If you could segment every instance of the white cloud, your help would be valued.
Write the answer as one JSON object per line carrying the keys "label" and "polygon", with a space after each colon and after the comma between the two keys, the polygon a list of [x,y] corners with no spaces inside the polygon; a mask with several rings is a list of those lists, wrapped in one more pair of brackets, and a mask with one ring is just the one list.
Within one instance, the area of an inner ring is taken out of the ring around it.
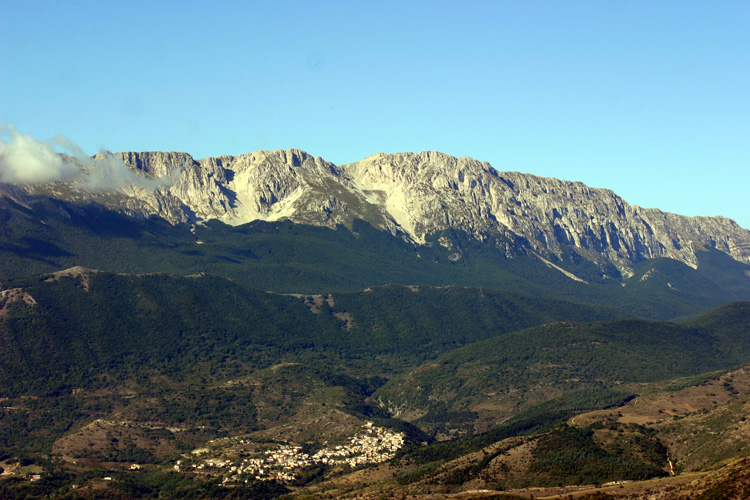
{"label": "white cloud", "polygon": [[125,188],[141,188],[152,190],[173,184],[173,179],[167,178],[148,178],[137,174],[127,166],[121,158],[106,151],[101,151],[95,158],[88,157],[80,158],[84,167],[84,171],[80,177],[75,183],[77,187],[91,192],[116,191]]}
{"label": "white cloud", "polygon": [[[50,143],[38,141],[31,136],[18,133],[13,125],[0,125],[0,182],[15,184],[34,184],[70,180],[79,174],[78,169],[73,165],[63,160]],[[10,139],[7,143],[1,135],[8,135]]]}
{"label": "white cloud", "polygon": [[[31,136],[18,133],[13,125],[0,125],[0,182],[15,184],[38,184],[61,181],[71,182],[76,188],[92,192],[115,191],[127,188],[142,188],[150,190],[173,184],[174,178],[147,178],[137,174],[126,165],[120,158],[105,151],[92,158],[84,153],[82,149],[61,135],[47,141],[40,141]],[[70,157],[74,157],[75,161],[67,159],[56,151],[55,147],[61,148]],[[8,135],[9,141],[4,141],[3,135]]]}

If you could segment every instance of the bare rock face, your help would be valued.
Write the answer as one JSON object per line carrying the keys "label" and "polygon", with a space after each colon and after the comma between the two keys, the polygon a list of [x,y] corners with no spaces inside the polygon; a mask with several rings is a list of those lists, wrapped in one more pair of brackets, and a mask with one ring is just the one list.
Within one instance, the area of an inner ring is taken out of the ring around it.
{"label": "bare rock face", "polygon": [[[293,222],[334,227],[340,224],[350,227],[355,217],[417,243],[425,243],[429,235],[450,229],[466,232],[481,242],[499,236],[543,257],[559,257],[567,245],[592,262],[613,262],[627,277],[634,262],[665,256],[696,266],[695,251],[700,248],[717,248],[743,263],[750,263],[750,233],[732,220],[720,217],[687,217],[630,205],[610,190],[590,188],[581,183],[512,172],[497,172],[487,163],[468,158],[458,158],[437,152],[376,154],[354,163],[338,166],[299,150],[277,150],[196,160],[186,153],[118,153],[114,155],[143,179],[168,180],[155,186],[129,184],[109,193],[92,195],[101,203],[137,216],[157,215],[173,223],[195,223],[216,218],[232,226],[256,220]],[[80,190],[73,196],[58,184],[46,190],[60,197],[82,198]]]}
{"label": "bare rock face", "polygon": [[[156,191],[140,199],[152,214],[161,216],[174,223],[218,219],[229,224],[236,225],[256,220],[274,221],[288,219],[296,222],[334,227],[338,224],[350,225],[355,217],[365,219],[381,227],[390,228],[393,224],[385,218],[378,207],[371,204],[359,193],[353,190],[333,164],[298,150],[282,151],[260,151],[235,157],[225,156],[194,161],[190,158],[180,161],[179,176],[171,187]],[[178,162],[172,157],[159,158],[155,153],[117,153],[132,168],[159,175],[172,175]]]}
{"label": "bare rock face", "polygon": [[[148,152],[142,153],[125,152],[116,154],[126,164],[136,171],[144,173],[148,177],[152,178],[157,177],[167,177],[176,172],[181,172],[190,166],[197,164],[190,154],[179,152]],[[101,159],[104,155],[100,153],[94,157]]]}
{"label": "bare rock face", "polygon": [[629,266],[644,259],[668,257],[696,266],[693,244],[716,248],[743,262],[750,262],[750,232],[740,227],[732,220],[720,217],[687,217],[629,205],[612,191],[590,188],[581,183],[541,177],[515,172],[497,172],[488,164],[468,158],[457,158],[434,152],[389,155],[379,154],[340,168],[343,175],[372,202],[380,204],[397,224],[415,240],[422,242],[427,234],[450,228],[464,230],[479,239],[494,232],[507,233],[526,239],[529,247],[544,254],[559,254],[561,244],[571,244],[594,262],[602,257],[613,262],[627,274]]}

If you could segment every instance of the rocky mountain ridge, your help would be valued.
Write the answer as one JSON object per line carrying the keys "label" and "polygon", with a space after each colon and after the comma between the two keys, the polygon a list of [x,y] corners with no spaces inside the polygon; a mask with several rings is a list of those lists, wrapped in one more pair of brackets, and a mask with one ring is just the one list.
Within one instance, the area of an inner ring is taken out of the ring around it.
{"label": "rocky mountain ridge", "polygon": [[[614,263],[623,277],[631,276],[634,263],[663,256],[697,266],[696,252],[703,248],[717,248],[743,263],[750,263],[750,232],[724,217],[688,217],[630,205],[610,190],[591,188],[584,184],[514,172],[497,172],[489,163],[435,152],[385,154],[381,152],[354,163],[338,166],[300,150],[257,151],[239,156],[221,156],[197,160],[188,154],[171,152],[117,153],[111,157],[124,163],[143,178],[168,180],[152,189],[130,185],[111,192],[82,193],[71,184],[26,186],[27,192],[80,200],[87,198],[135,216],[160,216],[174,224],[218,219],[233,226],[256,220],[274,221],[286,219],[298,223],[334,227],[340,224],[350,228],[355,217],[413,242],[424,244],[429,236],[452,230],[467,233],[477,240],[493,244],[508,256],[518,251],[532,252],[555,263],[563,261],[566,250],[573,249],[580,257],[598,263]],[[454,245],[446,237],[437,241],[448,248]],[[455,259],[461,259],[461,248],[455,248]]]}

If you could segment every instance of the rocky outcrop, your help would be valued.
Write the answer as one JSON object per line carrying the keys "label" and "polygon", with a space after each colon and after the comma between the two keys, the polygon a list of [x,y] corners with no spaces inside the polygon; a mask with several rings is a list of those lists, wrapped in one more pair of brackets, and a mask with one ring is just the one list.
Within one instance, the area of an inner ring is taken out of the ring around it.
{"label": "rocky outcrop", "polygon": [[[300,223],[334,227],[340,224],[350,227],[355,217],[417,243],[425,243],[430,235],[449,229],[464,231],[480,241],[498,241],[498,237],[548,258],[562,255],[566,247],[572,247],[585,258],[597,262],[612,262],[627,276],[633,264],[646,259],[668,257],[696,266],[696,248],[717,248],[741,262],[750,263],[750,233],[732,220],[720,217],[687,217],[630,205],[612,191],[587,187],[582,183],[495,170],[487,163],[468,158],[458,158],[437,152],[377,154],[354,163],[338,166],[299,150],[277,150],[196,160],[186,153],[119,153],[115,155],[142,178],[170,180],[150,190],[143,186],[122,186],[116,194],[97,195],[100,202],[135,215],[158,215],[174,223],[195,223],[214,218],[233,225],[259,220],[273,221],[285,219]],[[65,193],[57,186],[55,194]]]}
{"label": "rocky outcrop", "polygon": [[[180,152],[145,152],[141,153],[129,152],[115,153],[115,155],[123,160],[123,162],[135,170],[143,173],[148,177],[152,178],[163,177],[168,177],[172,175],[176,172],[181,172],[186,170],[190,167],[199,165],[189,154]],[[96,159],[102,159],[105,155],[101,153],[93,157]]]}

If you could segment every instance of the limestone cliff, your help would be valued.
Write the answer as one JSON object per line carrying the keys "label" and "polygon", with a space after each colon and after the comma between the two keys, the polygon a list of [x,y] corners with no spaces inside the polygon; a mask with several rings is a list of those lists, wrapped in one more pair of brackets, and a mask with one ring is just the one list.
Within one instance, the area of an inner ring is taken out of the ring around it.
{"label": "limestone cliff", "polygon": [[[610,190],[586,187],[583,183],[494,170],[488,163],[468,158],[458,158],[437,152],[377,154],[354,163],[338,166],[299,150],[277,150],[196,160],[186,153],[115,153],[131,170],[148,179],[170,179],[152,190],[133,186],[121,187],[117,192],[93,195],[99,202],[134,215],[158,215],[173,223],[197,223],[214,218],[233,225],[259,220],[273,221],[285,219],[300,223],[334,227],[339,224],[350,226],[355,217],[420,244],[430,235],[447,229],[462,230],[480,241],[503,237],[524,251],[532,251],[546,257],[560,256],[567,245],[589,260],[613,262],[626,277],[632,265],[647,258],[668,257],[696,266],[695,246],[719,249],[741,262],[750,263],[750,232],[724,217],[688,217],[630,205]],[[50,190],[57,196],[83,197],[80,191],[61,189],[59,185]]]}

